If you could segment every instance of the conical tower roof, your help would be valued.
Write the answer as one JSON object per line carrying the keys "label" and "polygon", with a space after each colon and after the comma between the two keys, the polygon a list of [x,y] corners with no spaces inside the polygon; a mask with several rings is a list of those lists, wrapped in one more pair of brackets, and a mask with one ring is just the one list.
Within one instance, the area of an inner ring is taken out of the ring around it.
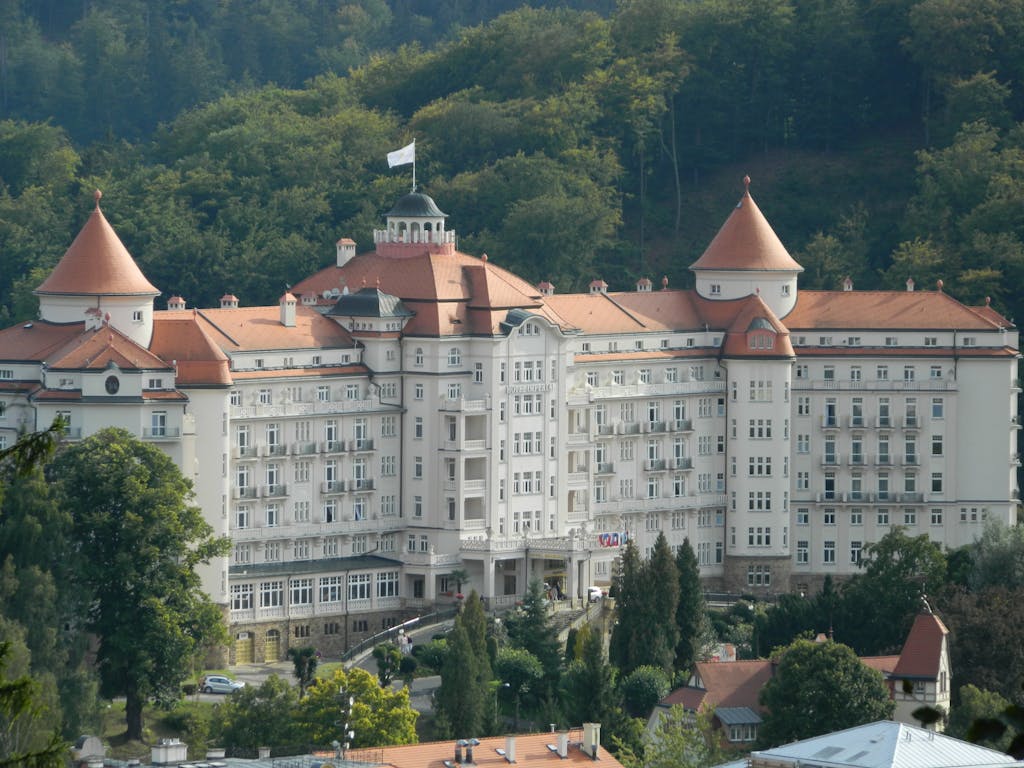
{"label": "conical tower roof", "polygon": [[744,182],[746,187],[744,195],[701,257],[691,266],[690,270],[721,270],[802,272],[803,268],[791,257],[750,195],[749,190],[750,177],[745,177]]}
{"label": "conical tower roof", "polygon": [[98,190],[95,195],[96,205],[91,215],[65,254],[46,280],[36,289],[35,294],[84,295],[112,296],[117,295],[159,295],[160,291],[147,280],[101,211],[99,205],[101,194]]}

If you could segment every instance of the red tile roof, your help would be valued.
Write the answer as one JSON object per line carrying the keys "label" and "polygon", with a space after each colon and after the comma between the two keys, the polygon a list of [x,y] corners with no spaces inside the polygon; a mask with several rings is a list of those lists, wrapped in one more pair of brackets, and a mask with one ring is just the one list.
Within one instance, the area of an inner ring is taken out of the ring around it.
{"label": "red tile roof", "polygon": [[329,266],[293,286],[291,292],[305,296],[315,295],[319,305],[333,305],[338,298],[322,295],[335,289],[357,290],[364,285],[378,285],[382,291],[400,298],[415,315],[406,326],[406,335],[458,335],[495,332],[507,309],[526,308],[544,314],[540,291],[523,279],[483,258],[479,258],[450,249],[424,248],[403,247],[359,254],[342,266]]}
{"label": "red tile roof", "polygon": [[[554,768],[568,764],[595,765],[595,761],[577,746],[583,739],[582,731],[577,729],[569,731],[570,746],[565,761],[547,746],[557,744],[558,733],[520,734],[515,735],[515,754],[517,766],[549,767]],[[441,742],[431,742],[413,745],[386,747],[382,750],[382,762],[395,768],[444,768],[444,761],[454,761],[455,742],[450,740]],[[480,768],[506,768],[509,764],[505,757],[496,753],[496,749],[506,749],[505,736],[480,738],[480,744],[473,748],[474,765]],[[598,753],[596,764],[605,768],[622,768],[621,764],[608,752],[602,748]],[[471,766],[467,762],[461,766]]]}
{"label": "red tile roof", "polygon": [[0,330],[0,350],[2,350],[2,359],[9,361],[24,361],[41,362],[49,359],[54,352],[64,347],[84,332],[85,321],[66,324],[57,324],[39,320]]}
{"label": "red tile roof", "polygon": [[[732,322],[723,340],[722,347],[723,354],[728,357],[789,358],[796,356],[790,341],[790,335],[787,329],[757,293],[731,303],[738,305]],[[759,331],[772,336],[772,347],[752,348],[749,341],[749,333]]]}
{"label": "red tile roof", "polygon": [[36,290],[36,294],[111,295],[159,295],[159,291],[147,280],[99,208],[100,194],[97,190],[95,209],[63,257],[47,278]]}
{"label": "red tile roof", "polygon": [[351,348],[355,346],[349,333],[335,322],[309,307],[296,306],[295,326],[284,326],[280,320],[280,308],[276,306],[259,307],[221,308],[196,310],[193,316],[193,310],[166,310],[154,313],[155,325],[166,320],[195,318],[211,342],[226,352],[325,348]]}
{"label": "red tile roof", "polygon": [[935,614],[925,613],[917,616],[904,644],[897,664],[892,676],[896,678],[919,678],[938,679],[942,652],[949,631]]}
{"label": "red tile roof", "polygon": [[950,329],[992,331],[1008,325],[1000,325],[997,312],[979,313],[976,308],[969,308],[945,293],[937,291],[831,291],[799,290],[795,307],[785,318],[786,325],[793,332],[816,329],[885,330],[927,330]]}
{"label": "red tile roof", "polygon": [[169,370],[170,366],[166,361],[136,343],[112,326],[105,325],[95,329],[82,331],[75,337],[71,339],[61,348],[54,350],[47,360],[49,370],[102,370],[112,363],[124,370]]}
{"label": "red tile roof", "polygon": [[176,382],[178,386],[226,386],[232,383],[228,357],[214,342],[206,332],[196,313],[179,312],[179,316],[172,317],[164,313],[155,313],[153,335],[150,348],[164,359],[175,362],[177,371]]}
{"label": "red tile roof", "polygon": [[736,207],[699,259],[691,265],[690,270],[713,270],[778,271],[800,272],[804,269],[791,257],[750,195],[749,190],[749,176],[745,180],[747,188]]}
{"label": "red tile roof", "polygon": [[758,699],[760,690],[773,675],[774,665],[771,660],[748,660],[727,662],[699,662],[696,666],[696,675],[700,685],[696,687],[686,686],[673,691],[660,702],[664,706],[682,704],[686,709],[695,711],[702,707],[749,707],[757,712],[762,710]]}
{"label": "red tile roof", "polygon": [[882,673],[886,677],[892,673],[901,657],[893,655],[890,656],[876,656],[860,657],[861,662],[870,668]]}

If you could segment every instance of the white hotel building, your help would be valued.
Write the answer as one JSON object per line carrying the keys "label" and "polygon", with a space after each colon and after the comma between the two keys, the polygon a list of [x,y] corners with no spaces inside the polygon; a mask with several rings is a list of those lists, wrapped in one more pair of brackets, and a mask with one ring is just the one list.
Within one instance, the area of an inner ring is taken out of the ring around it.
{"label": "white hotel building", "polygon": [[0,331],[0,443],[11,444],[19,430],[44,428],[59,412],[69,419],[71,440],[115,424],[164,449],[194,482],[197,501],[214,530],[233,539],[233,554],[204,571],[204,586],[230,617],[233,662],[279,658],[290,644],[313,645],[330,654],[451,598],[457,568],[493,607],[513,603],[533,577],[556,582],[568,596],[584,596],[590,584],[606,584],[626,535],[647,550],[661,531],[674,546],[690,539],[708,587],[754,593],[813,589],[826,574],[853,574],[862,549],[898,524],[953,548],[975,539],[985,518],[1017,523],[1018,332],[990,306],[969,307],[938,291],[798,291],[799,267],[776,236],[747,191],[693,269],[697,288],[681,291],[639,280],[633,291],[613,292],[596,280],[587,294],[557,294],[551,284],[532,285],[481,257],[462,254],[433,199],[413,192],[397,202],[369,252],[358,254],[351,239],[338,241],[336,264],[303,280],[272,307],[244,307],[230,294],[214,309],[187,308],[179,296],[155,312],[158,289],[148,283],[98,207],[56,268],[38,289],[40,319]]}

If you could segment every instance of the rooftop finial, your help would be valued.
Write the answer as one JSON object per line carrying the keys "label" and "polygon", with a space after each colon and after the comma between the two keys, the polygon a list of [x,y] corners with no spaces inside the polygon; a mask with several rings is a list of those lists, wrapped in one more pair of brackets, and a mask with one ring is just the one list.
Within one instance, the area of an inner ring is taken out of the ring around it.
{"label": "rooftop finial", "polygon": [[98,211],[99,205],[102,195],[102,191],[97,188],[94,192],[94,196],[95,206]]}
{"label": "rooftop finial", "polygon": [[749,189],[751,180],[749,175],[744,175],[743,181],[745,189],[745,193],[749,193]]}

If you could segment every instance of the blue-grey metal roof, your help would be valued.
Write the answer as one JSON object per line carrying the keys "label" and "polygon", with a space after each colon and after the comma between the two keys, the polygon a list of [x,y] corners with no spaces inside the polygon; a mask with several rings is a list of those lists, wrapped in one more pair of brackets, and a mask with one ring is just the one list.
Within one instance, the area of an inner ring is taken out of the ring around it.
{"label": "blue-grey metal roof", "polygon": [[755,724],[759,724],[763,721],[759,714],[749,707],[717,707],[715,710],[715,716],[725,725]]}
{"label": "blue-grey metal roof", "polygon": [[398,297],[383,292],[377,287],[365,287],[355,293],[341,295],[335,304],[326,314],[332,316],[385,318],[383,317],[411,317],[414,313],[408,309]]}
{"label": "blue-grey metal roof", "polygon": [[411,192],[398,200],[392,209],[385,215],[390,216],[415,217],[444,217],[448,216],[441,211],[431,197],[423,193]]}
{"label": "blue-grey metal roof", "polygon": [[253,576],[286,575],[339,571],[362,570],[399,567],[403,564],[398,560],[369,554],[353,556],[301,561],[288,561],[233,565],[229,565],[229,574],[233,576],[249,575]]}
{"label": "blue-grey metal roof", "polygon": [[818,766],[825,768],[965,768],[1024,768],[1024,762],[1015,761],[1011,756],[921,728],[891,721],[879,721],[766,750],[753,752],[750,759],[752,763],[769,762],[773,765]]}

